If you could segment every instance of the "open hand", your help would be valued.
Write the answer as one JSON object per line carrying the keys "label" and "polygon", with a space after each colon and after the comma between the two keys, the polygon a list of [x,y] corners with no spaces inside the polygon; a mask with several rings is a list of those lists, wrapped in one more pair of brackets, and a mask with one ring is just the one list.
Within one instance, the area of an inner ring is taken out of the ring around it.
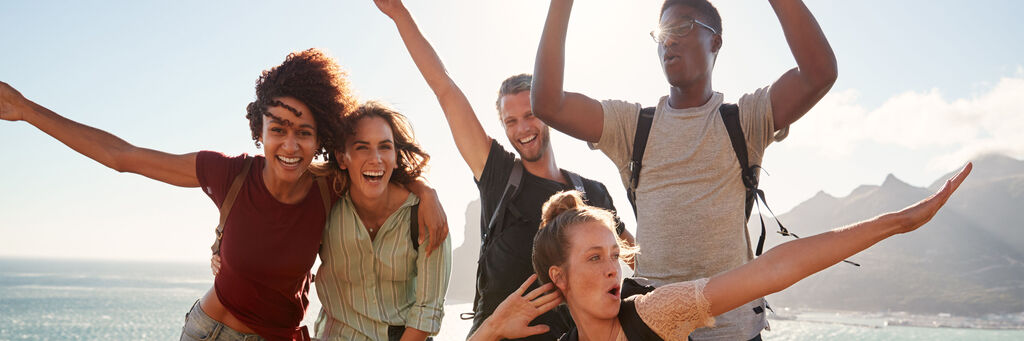
{"label": "open hand", "polygon": [[960,185],[970,173],[973,167],[972,163],[968,163],[960,172],[946,182],[940,190],[928,198],[895,213],[899,219],[900,223],[900,229],[895,233],[907,233],[915,230],[929,221],[948,200],[952,194]]}
{"label": "open hand", "polygon": [[375,5],[377,6],[380,11],[389,17],[394,19],[396,15],[406,10],[401,0],[374,0]]}
{"label": "open hand", "polygon": [[4,82],[0,82],[0,119],[10,121],[18,121],[24,119],[25,111],[28,110],[27,101],[18,91],[6,83]]}
{"label": "open hand", "polygon": [[502,302],[488,318],[477,332],[484,339],[490,339],[482,335],[488,335],[498,339],[509,339],[522,338],[547,332],[550,328],[545,325],[528,326],[530,322],[540,315],[554,308],[563,301],[560,292],[556,290],[552,283],[545,284],[528,293],[525,292],[537,278],[536,273],[530,277],[513,293]]}

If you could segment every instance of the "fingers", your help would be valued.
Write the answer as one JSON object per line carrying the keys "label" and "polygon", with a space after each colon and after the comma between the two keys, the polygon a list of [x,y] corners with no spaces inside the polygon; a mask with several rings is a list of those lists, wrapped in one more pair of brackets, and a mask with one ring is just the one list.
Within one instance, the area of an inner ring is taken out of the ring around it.
{"label": "fingers", "polygon": [[536,312],[537,316],[542,314],[555,308],[564,301],[560,293],[557,292],[547,296],[552,296],[554,299],[537,307]]}
{"label": "fingers", "polygon": [[513,295],[522,296],[533,282],[537,279],[537,275],[536,274],[532,274],[513,294]]}
{"label": "fingers", "polygon": [[219,270],[221,266],[221,257],[218,255],[214,255],[211,259],[211,269],[214,276],[218,276]]}
{"label": "fingers", "polygon": [[[554,285],[551,283],[547,283],[533,290],[529,293],[524,296],[524,298],[531,301],[540,296],[554,289]],[[536,277],[536,274],[532,275]]]}
{"label": "fingers", "polygon": [[970,162],[962,168],[961,171],[951,178],[947,180],[943,187],[931,198],[929,200],[934,200],[934,210],[936,211],[946,203],[946,202],[962,183],[970,173],[973,168],[973,164]]}
{"label": "fingers", "polygon": [[[555,291],[539,297],[531,302],[535,307],[539,308],[544,306],[553,301],[559,301],[555,303],[556,306],[558,302],[561,302],[561,294],[559,291]],[[546,311],[544,308],[540,310]]]}
{"label": "fingers", "polygon": [[970,162],[961,169],[961,170],[958,174],[951,179],[947,181],[947,186],[951,186],[951,191],[955,191],[971,172],[973,168],[973,164]]}

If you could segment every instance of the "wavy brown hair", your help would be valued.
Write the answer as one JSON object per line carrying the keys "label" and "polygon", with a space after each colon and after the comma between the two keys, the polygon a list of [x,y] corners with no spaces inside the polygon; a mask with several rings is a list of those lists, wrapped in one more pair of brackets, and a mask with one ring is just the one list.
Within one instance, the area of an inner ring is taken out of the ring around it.
{"label": "wavy brown hair", "polygon": [[343,193],[348,190],[348,171],[340,168],[337,154],[337,150],[343,150],[346,145],[346,139],[355,135],[354,128],[360,120],[372,117],[378,117],[383,119],[388,123],[394,138],[394,144],[397,156],[396,164],[397,168],[393,173],[389,181],[395,183],[405,185],[410,183],[420,177],[426,168],[430,157],[421,147],[416,139],[411,125],[405,116],[379,102],[370,101],[361,105],[354,111],[344,116],[343,121],[346,130],[341,134],[344,138],[338,141],[338,148],[328,151],[327,164],[315,167],[314,172],[318,174],[327,174],[334,178],[332,186],[336,192]]}
{"label": "wavy brown hair", "polygon": [[342,138],[341,134],[346,131],[342,117],[355,109],[357,103],[350,89],[347,75],[334,60],[320,50],[314,48],[303,51],[290,53],[282,64],[268,70],[264,70],[256,82],[256,100],[248,104],[246,117],[249,121],[252,137],[257,147],[262,133],[264,116],[276,119],[290,125],[291,121],[271,114],[267,109],[273,105],[284,108],[301,117],[301,112],[276,100],[282,97],[291,97],[297,99],[309,108],[316,124],[316,132],[319,145],[314,155],[325,155],[329,151],[334,150]]}

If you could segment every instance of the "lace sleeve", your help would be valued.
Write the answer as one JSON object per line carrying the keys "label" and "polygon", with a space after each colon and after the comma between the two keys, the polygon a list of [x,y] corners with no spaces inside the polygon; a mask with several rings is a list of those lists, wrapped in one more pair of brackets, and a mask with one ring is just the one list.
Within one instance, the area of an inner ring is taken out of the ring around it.
{"label": "lace sleeve", "polygon": [[658,288],[648,294],[635,298],[637,312],[642,320],[656,333],[665,340],[685,340],[692,331],[700,327],[713,326],[715,322],[714,318],[710,315],[710,303],[703,294],[703,290],[709,279],[705,278],[692,281],[671,284]]}

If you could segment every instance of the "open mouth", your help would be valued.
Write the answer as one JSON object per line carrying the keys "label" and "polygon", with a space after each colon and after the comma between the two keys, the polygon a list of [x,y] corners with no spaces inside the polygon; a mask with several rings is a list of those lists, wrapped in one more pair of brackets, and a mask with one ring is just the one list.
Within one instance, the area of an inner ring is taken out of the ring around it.
{"label": "open mouth", "polygon": [[537,137],[537,134],[534,134],[527,137],[521,138],[519,140],[520,143],[524,145],[534,141]]}
{"label": "open mouth", "polygon": [[282,163],[287,166],[291,167],[295,166],[298,166],[302,159],[303,158],[297,157],[286,157],[278,155],[276,158]]}
{"label": "open mouth", "polygon": [[381,182],[385,173],[382,169],[378,171],[363,171],[362,174],[365,179],[367,179],[368,182],[375,183]]}
{"label": "open mouth", "polygon": [[620,294],[620,288],[619,284],[608,290],[608,293],[616,298],[618,298]]}
{"label": "open mouth", "polygon": [[671,56],[666,56],[664,59],[664,63],[667,64],[674,62],[680,59],[678,58],[680,57],[673,55],[669,55]]}

